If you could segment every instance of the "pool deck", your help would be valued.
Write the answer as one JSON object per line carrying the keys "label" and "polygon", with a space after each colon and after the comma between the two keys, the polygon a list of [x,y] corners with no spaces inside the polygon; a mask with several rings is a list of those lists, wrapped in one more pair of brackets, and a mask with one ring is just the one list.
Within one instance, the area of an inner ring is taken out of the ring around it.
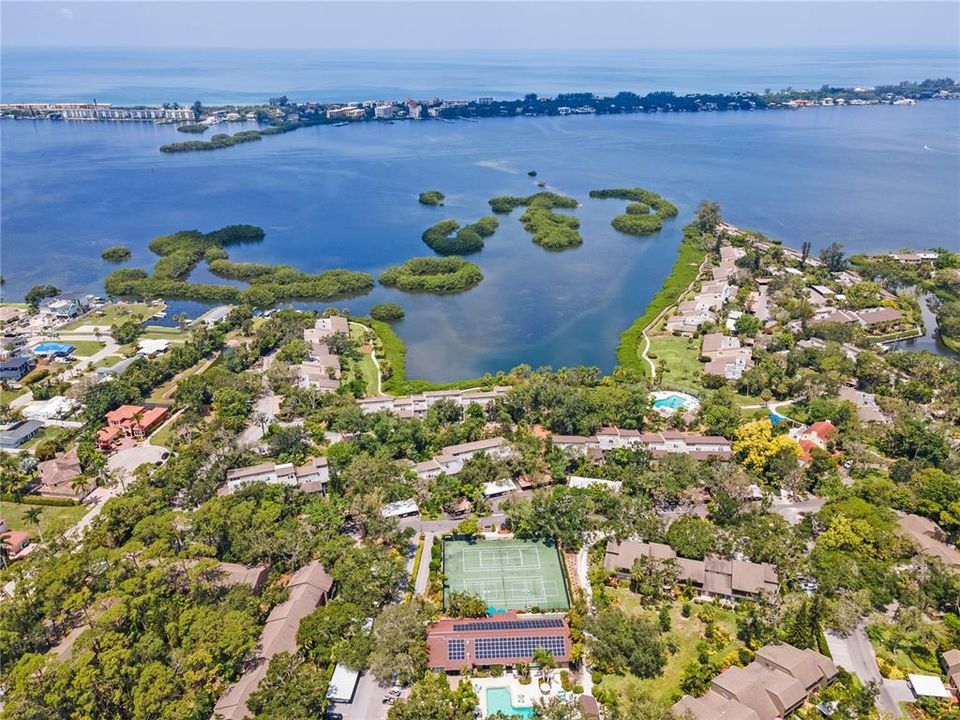
{"label": "pool deck", "polygon": [[[653,410],[664,417],[670,416],[682,409],[685,412],[695,412],[700,408],[700,403],[698,399],[690,394],[677,391],[654,391],[650,393],[650,397],[653,403]],[[658,401],[669,399],[670,398],[677,398],[676,405],[664,405],[659,407],[655,406]]]}
{"label": "pool deck", "polygon": [[[510,671],[499,677],[472,678],[471,683],[479,698],[479,708],[481,712],[481,717],[486,718],[489,714],[487,706],[486,691],[490,688],[509,688],[512,706],[516,708],[528,707],[532,708],[536,700],[562,696],[563,691],[560,680],[560,670],[552,670],[550,676],[550,691],[546,693],[540,693],[537,670],[532,669],[530,684],[523,685]],[[573,701],[577,697],[572,693],[566,693],[566,697]]]}

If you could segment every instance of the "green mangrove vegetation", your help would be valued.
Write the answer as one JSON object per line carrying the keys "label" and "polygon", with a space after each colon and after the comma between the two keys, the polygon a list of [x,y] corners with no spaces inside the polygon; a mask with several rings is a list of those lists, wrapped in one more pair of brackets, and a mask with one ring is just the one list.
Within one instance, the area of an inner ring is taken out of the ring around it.
{"label": "green mangrove vegetation", "polygon": [[405,309],[400,305],[396,303],[382,303],[372,307],[370,313],[371,318],[378,321],[387,323],[399,321],[405,317]]}
{"label": "green mangrove vegetation", "polygon": [[401,265],[387,268],[380,276],[379,280],[383,285],[396,288],[408,292],[422,292],[440,294],[452,294],[462,292],[476,286],[484,277],[478,266],[457,256],[441,258],[431,257],[412,258]]}
{"label": "green mangrove vegetation", "polygon": [[508,213],[518,206],[528,208],[520,218],[525,230],[533,235],[533,242],[548,250],[562,250],[582,244],[582,238],[579,232],[580,221],[574,217],[553,212],[555,208],[572,209],[578,207],[578,203],[574,198],[556,193],[545,191],[527,197],[517,196],[499,196],[491,199],[489,203],[494,212],[500,214]]}
{"label": "green mangrove vegetation", "polygon": [[590,197],[597,199],[617,199],[630,201],[624,213],[615,217],[610,224],[618,231],[627,234],[641,236],[656,233],[662,228],[663,221],[676,216],[679,212],[675,205],[658,194],[641,188],[614,188],[589,191]]}
{"label": "green mangrove vegetation", "polygon": [[117,245],[106,248],[101,254],[101,258],[107,261],[114,262],[124,262],[130,259],[132,255],[131,250],[127,246]]}
{"label": "green mangrove vegetation", "polygon": [[[207,233],[191,230],[157,237],[149,244],[150,250],[160,256],[154,267],[153,276],[140,268],[118,269],[105,279],[105,289],[109,294],[121,296],[178,298],[209,302],[244,303],[256,307],[267,307],[288,299],[326,300],[368,292],[375,284],[370,274],[344,270],[332,270],[316,274],[306,273],[290,266],[231,262],[225,248],[232,245],[261,241],[265,235],[262,229],[251,225],[232,225]],[[186,279],[200,261],[206,261],[211,272],[222,277],[241,280],[251,285],[245,289],[229,285],[187,282]]]}
{"label": "green mangrove vegetation", "polygon": [[439,254],[450,255],[461,255],[476,252],[482,249],[484,245],[484,239],[492,235],[499,226],[498,220],[492,216],[484,216],[475,223],[462,227],[455,221],[451,219],[442,220],[429,228],[423,233],[422,239],[429,247]]}
{"label": "green mangrove vegetation", "polygon": [[208,130],[210,126],[203,124],[185,124],[177,127],[178,132],[190,134],[202,134]]}
{"label": "green mangrove vegetation", "polygon": [[445,198],[444,193],[436,190],[432,190],[428,191],[420,192],[418,199],[419,203],[430,206],[442,205]]}
{"label": "green mangrove vegetation", "polygon": [[709,235],[700,230],[695,222],[684,227],[684,236],[679,248],[679,254],[669,274],[658,292],[647,306],[644,314],[639,317],[621,334],[617,349],[617,363],[624,368],[633,369],[648,374],[650,370],[648,364],[640,357],[639,350],[643,332],[663,310],[676,303],[681,294],[696,278],[708,251],[710,240]]}
{"label": "green mangrove vegetation", "polygon": [[161,152],[171,153],[214,150],[233,146],[242,143],[258,141],[267,136],[282,134],[297,129],[303,125],[302,123],[286,123],[268,127],[263,129],[241,131],[231,135],[223,133],[212,136],[209,141],[189,141],[165,144],[159,147]]}

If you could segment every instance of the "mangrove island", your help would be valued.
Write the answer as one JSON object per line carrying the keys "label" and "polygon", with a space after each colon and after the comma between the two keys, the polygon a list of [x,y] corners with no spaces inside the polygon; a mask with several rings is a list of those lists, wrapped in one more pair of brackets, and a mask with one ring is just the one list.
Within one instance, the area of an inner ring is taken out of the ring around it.
{"label": "mangrove island", "polygon": [[461,255],[480,251],[484,246],[484,239],[493,235],[499,225],[498,219],[486,215],[473,224],[461,227],[457,221],[450,219],[443,220],[435,224],[426,230],[422,236],[423,241],[437,253],[445,255]]}
{"label": "mangrove island", "polygon": [[430,257],[412,258],[401,265],[388,267],[379,277],[381,284],[408,292],[422,292],[438,294],[453,294],[465,291],[479,284],[484,277],[478,266],[457,256],[442,258]]}

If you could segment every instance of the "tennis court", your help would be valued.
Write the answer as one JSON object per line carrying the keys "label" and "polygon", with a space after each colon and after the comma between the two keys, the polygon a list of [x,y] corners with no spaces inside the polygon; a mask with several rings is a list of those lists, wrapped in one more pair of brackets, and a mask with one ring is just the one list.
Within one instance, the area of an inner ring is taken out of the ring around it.
{"label": "tennis court", "polygon": [[537,607],[543,609],[568,609],[569,602],[558,551],[552,543],[512,539],[483,541],[447,540],[444,545],[445,605],[450,592],[464,592],[481,597],[490,608],[498,610],[516,610]]}

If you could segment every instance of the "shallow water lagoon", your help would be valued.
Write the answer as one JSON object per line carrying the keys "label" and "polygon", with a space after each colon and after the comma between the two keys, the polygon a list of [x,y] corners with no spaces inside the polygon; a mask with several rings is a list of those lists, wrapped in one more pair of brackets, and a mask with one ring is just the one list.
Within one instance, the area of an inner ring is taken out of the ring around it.
{"label": "shallow water lagoon", "polygon": [[[216,152],[164,155],[156,148],[181,136],[169,125],[3,121],[2,267],[5,297],[16,299],[38,282],[102,293],[102,279],[115,267],[98,256],[108,245],[127,244],[135,255],[127,267],[150,266],[157,259],[145,248],[152,237],[179,229],[209,230],[231,223],[255,223],[267,230],[264,242],[230,249],[231,259],[291,264],[310,272],[339,267],[378,273],[386,267],[430,252],[421,239],[422,231],[443,217],[469,223],[489,213],[489,197],[537,192],[536,180],[578,199],[583,246],[555,253],[537,247],[519,224],[519,210],[500,218],[500,228],[471,259],[486,276],[478,287],[456,296],[412,295],[379,286],[366,296],[332,303],[362,314],[379,302],[400,302],[408,315],[396,328],[408,347],[408,376],[440,381],[472,377],[521,364],[613,366],[618,335],[644,309],[674,262],[682,228],[704,196],[720,200],[727,218],[797,246],[810,239],[817,248],[838,240],[854,251],[960,244],[958,103],[930,102],[911,107],[827,108],[802,111],[513,119],[450,123],[432,121],[311,128]],[[591,188],[643,186],[677,203],[681,215],[645,239],[622,235],[608,224],[625,206],[624,201],[587,199]],[[418,204],[418,192],[435,188],[447,194],[443,208]]]}

